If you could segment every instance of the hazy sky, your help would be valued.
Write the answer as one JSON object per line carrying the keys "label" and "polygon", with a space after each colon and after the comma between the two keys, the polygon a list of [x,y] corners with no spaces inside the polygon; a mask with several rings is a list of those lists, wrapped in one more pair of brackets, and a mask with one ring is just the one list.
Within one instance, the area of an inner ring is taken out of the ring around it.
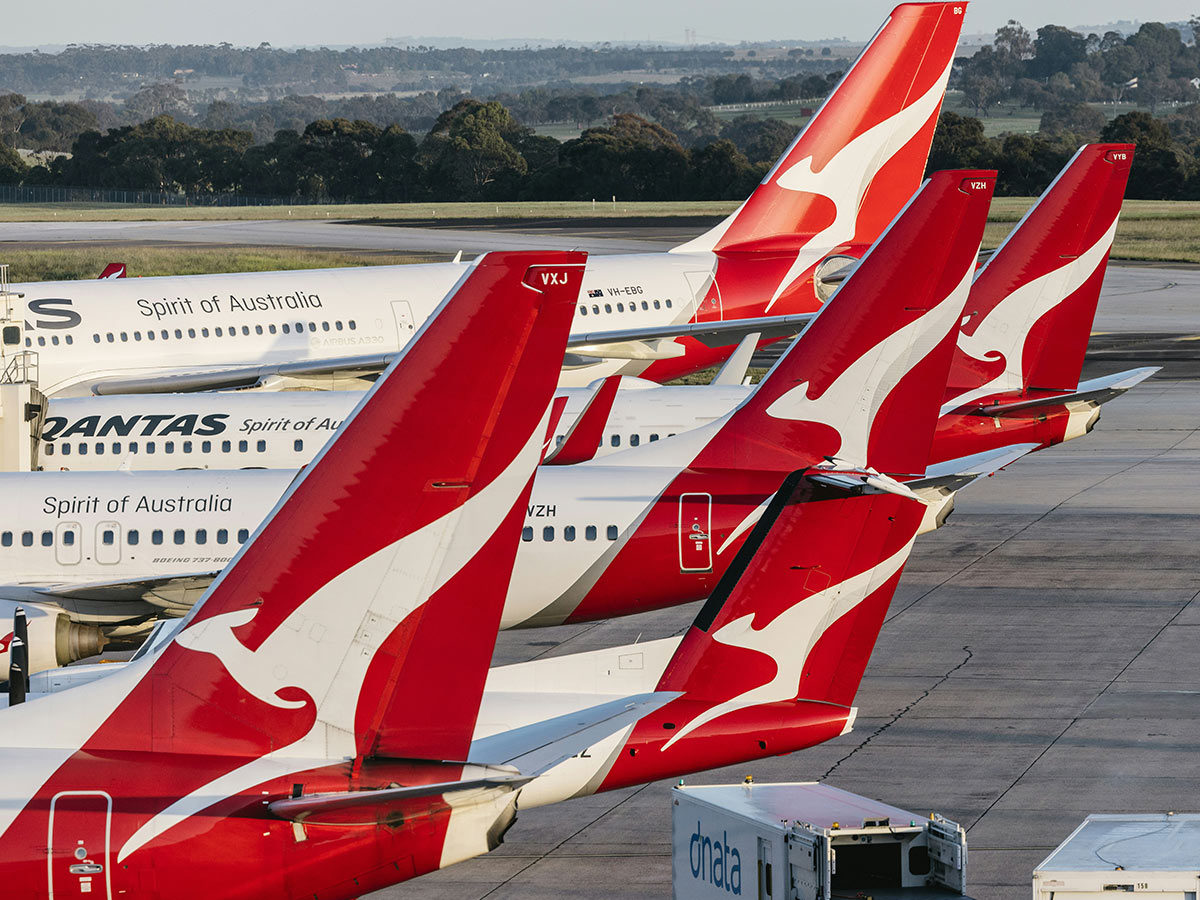
{"label": "hazy sky", "polygon": [[[227,0],[182,3],[159,0],[116,0],[105,4],[89,0],[51,0],[9,4],[0,43],[9,46],[79,43],[216,43],[294,45],[381,43],[389,36],[461,36],[474,39],[527,37],[586,41],[615,40],[683,41],[685,27],[693,30],[700,41],[766,40],[788,38],[869,37],[895,3],[888,0],[822,0],[818,3],[777,0],[657,0],[451,0],[447,2],[396,2],[392,0],[333,0],[298,2]],[[968,5],[967,33],[989,32],[1013,17],[1032,30],[1041,24],[1095,24],[1124,19],[1183,20],[1200,11],[1200,0],[1142,0],[1134,4],[1117,0],[976,0]]]}

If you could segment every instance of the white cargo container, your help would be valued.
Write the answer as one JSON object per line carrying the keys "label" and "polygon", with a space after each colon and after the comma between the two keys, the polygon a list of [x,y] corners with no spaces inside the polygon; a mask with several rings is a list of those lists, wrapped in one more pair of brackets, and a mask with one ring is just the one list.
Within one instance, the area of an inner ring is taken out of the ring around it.
{"label": "white cargo container", "polygon": [[1113,898],[1114,893],[1153,893],[1157,900],[1196,900],[1200,893],[1200,814],[1095,814],[1091,815],[1052,853],[1033,871],[1033,900],[1096,900]]}
{"label": "white cargo container", "polygon": [[673,894],[675,900],[731,900],[737,896],[759,900],[828,900],[834,891],[941,886],[964,894],[967,856],[965,832],[957,825],[939,816],[924,817],[822,783],[789,783],[675,787],[672,792]]}

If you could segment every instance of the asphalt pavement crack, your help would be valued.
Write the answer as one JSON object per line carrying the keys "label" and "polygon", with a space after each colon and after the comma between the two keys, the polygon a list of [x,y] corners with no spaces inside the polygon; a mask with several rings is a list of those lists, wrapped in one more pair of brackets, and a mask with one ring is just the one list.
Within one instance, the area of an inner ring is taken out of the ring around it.
{"label": "asphalt pavement crack", "polygon": [[895,724],[956,672],[964,667],[973,658],[973,653],[968,646],[963,646],[963,650],[966,654],[963,660],[941,676],[915,699],[902,709],[897,712],[893,717],[870,734],[866,738],[837,761],[821,776],[816,780],[823,781],[829,778],[837,768],[868,745],[873,740]]}

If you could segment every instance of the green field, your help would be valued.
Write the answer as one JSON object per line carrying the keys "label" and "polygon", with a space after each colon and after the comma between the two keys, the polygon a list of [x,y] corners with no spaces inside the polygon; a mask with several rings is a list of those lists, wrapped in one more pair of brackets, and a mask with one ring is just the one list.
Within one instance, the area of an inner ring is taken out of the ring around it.
{"label": "green field", "polygon": [[[385,254],[368,251],[329,252],[280,247],[170,247],[115,243],[108,248],[91,245],[74,249],[60,244],[43,249],[20,246],[0,250],[0,262],[10,263],[10,277],[13,282],[95,277],[109,261],[126,262],[132,275],[188,274],[420,262],[443,257],[401,253]],[[340,221],[473,220],[492,218],[606,218],[696,216],[718,218],[736,207],[733,202],[702,202],[694,203],[618,203],[615,213],[611,204],[598,204],[594,214],[589,203],[429,204],[389,204],[337,207]],[[1113,252],[1114,259],[1200,263],[1200,201],[1126,201]],[[193,218],[278,218],[279,208],[200,209],[103,207],[89,206],[70,210],[78,219],[172,219],[182,213]],[[983,246],[996,247],[1031,204],[1031,198],[996,198],[993,203]],[[10,221],[36,220],[32,217],[21,218],[14,210],[33,210],[46,220],[47,207],[0,207]],[[297,207],[299,211],[310,212],[331,207]]]}
{"label": "green field", "polygon": [[367,221],[374,220],[472,220],[492,218],[550,218],[617,217],[723,216],[737,207],[735,201],[641,202],[611,201],[611,197],[590,201],[522,202],[400,203],[233,207],[134,206],[123,204],[82,203],[42,204],[0,204],[0,221],[126,221],[315,219]]}

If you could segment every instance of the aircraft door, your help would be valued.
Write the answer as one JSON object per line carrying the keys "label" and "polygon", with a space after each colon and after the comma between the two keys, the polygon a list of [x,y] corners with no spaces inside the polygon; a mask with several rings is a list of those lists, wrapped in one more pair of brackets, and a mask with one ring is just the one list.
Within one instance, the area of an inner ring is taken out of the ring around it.
{"label": "aircraft door", "polygon": [[397,330],[397,347],[404,347],[414,334],[416,330],[414,318],[410,303],[406,301],[392,301],[391,305]]}
{"label": "aircraft door", "polygon": [[48,888],[49,900],[87,896],[90,900],[113,900],[109,840],[111,826],[112,800],[110,795],[101,791],[65,791],[57,794],[51,800],[49,815],[49,845]]}
{"label": "aircraft door", "polygon": [[57,524],[55,539],[55,553],[57,563],[61,565],[71,565],[78,564],[82,557],[82,548],[81,544],[82,530],[78,523],[65,522]]}
{"label": "aircraft door", "polygon": [[680,496],[678,526],[678,536],[680,567],[681,572],[704,572],[712,570],[711,525],[711,495],[707,493],[685,493]]}
{"label": "aircraft door", "polygon": [[686,279],[695,310],[695,321],[719,321],[723,319],[723,311],[719,286],[716,280],[714,271],[686,272]]}
{"label": "aircraft door", "polygon": [[112,565],[120,562],[121,554],[121,527],[118,522],[110,521],[97,523],[95,534],[95,558],[97,563],[104,565]]}

